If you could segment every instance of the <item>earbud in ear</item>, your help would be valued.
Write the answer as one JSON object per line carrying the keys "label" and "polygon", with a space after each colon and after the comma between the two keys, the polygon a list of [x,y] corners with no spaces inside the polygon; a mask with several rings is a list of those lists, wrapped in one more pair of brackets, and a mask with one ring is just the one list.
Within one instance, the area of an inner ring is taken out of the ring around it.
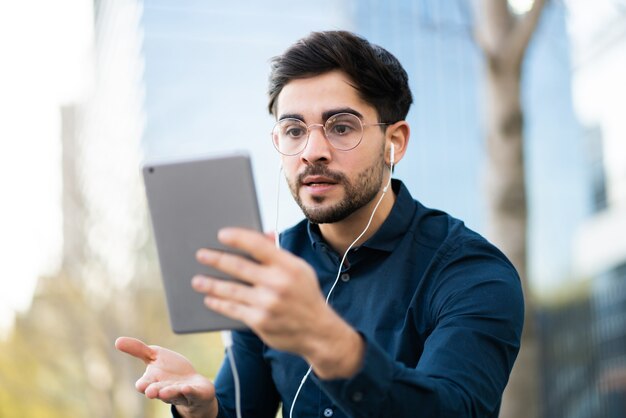
{"label": "earbud in ear", "polygon": [[391,143],[390,150],[390,173],[389,178],[387,183],[383,189],[383,193],[386,193],[391,183],[391,176],[393,169],[395,161],[395,150],[394,145],[395,144]]}

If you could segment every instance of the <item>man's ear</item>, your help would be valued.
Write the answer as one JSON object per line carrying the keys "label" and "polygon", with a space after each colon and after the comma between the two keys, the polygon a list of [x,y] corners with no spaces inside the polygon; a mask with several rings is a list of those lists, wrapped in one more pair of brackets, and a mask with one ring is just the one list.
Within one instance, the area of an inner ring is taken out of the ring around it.
{"label": "man's ear", "polygon": [[394,155],[393,164],[396,165],[401,160],[406,152],[410,134],[410,126],[405,120],[399,121],[387,127],[386,136],[385,159],[386,164],[390,166],[391,164],[391,146],[393,143],[393,157]]}

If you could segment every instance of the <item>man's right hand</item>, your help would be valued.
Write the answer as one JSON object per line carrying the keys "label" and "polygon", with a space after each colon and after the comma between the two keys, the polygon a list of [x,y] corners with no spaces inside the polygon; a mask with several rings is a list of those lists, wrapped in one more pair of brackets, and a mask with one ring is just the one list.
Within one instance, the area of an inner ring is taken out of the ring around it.
{"label": "man's right hand", "polygon": [[149,346],[136,338],[120,337],[115,342],[115,348],[141,360],[147,365],[144,375],[136,383],[136,389],[150,399],[159,399],[164,402],[175,405],[179,413],[184,417],[208,417],[213,418],[217,416],[218,408],[214,385],[211,381],[197,373],[191,363],[183,356],[173,351],[157,346]]}

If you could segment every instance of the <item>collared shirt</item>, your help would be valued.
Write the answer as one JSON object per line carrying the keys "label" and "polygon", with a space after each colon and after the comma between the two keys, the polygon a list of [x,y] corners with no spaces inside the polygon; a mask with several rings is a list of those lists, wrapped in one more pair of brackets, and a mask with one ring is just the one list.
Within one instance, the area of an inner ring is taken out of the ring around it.
{"label": "collared shirt", "polygon": [[[377,232],[366,242],[349,253],[329,302],[333,309],[361,334],[366,346],[361,369],[350,379],[322,380],[312,373],[304,384],[294,407],[294,417],[423,417],[497,417],[502,394],[519,349],[523,319],[523,300],[520,282],[515,269],[501,252],[458,220],[441,211],[429,209],[414,200],[402,182],[394,180],[393,187],[397,197],[391,212]],[[252,331],[233,332],[233,351],[241,384],[241,400],[244,417],[273,418],[282,402],[283,417],[287,418],[297,389],[309,366],[301,357],[267,347]],[[326,296],[337,276],[341,257],[325,242],[316,225],[304,221],[281,234],[281,246],[306,260],[316,271],[322,291]],[[229,363],[225,361],[215,382],[221,417],[235,417],[235,395],[233,379]]]}

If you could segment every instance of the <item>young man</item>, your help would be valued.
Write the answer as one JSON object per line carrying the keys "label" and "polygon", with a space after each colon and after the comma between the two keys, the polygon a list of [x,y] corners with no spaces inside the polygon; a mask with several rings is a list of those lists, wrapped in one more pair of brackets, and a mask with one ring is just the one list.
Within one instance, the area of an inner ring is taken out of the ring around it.
{"label": "young man", "polygon": [[[274,417],[281,402],[284,416],[313,417],[497,417],[502,394],[519,348],[523,317],[523,302],[519,278],[506,257],[484,239],[444,212],[428,209],[413,199],[401,181],[391,181],[392,167],[404,157],[409,138],[409,126],[405,120],[412,99],[405,70],[391,53],[346,31],[313,33],[272,61],[269,110],[277,119],[272,141],[282,156],[283,169],[292,193],[307,219],[280,235],[281,250],[267,236],[249,230],[225,229],[218,234],[222,243],[250,254],[253,260],[204,249],[196,254],[199,261],[239,278],[250,286],[200,276],[192,279],[194,289],[204,294],[207,307],[246,323],[251,331],[233,333],[233,351],[240,377],[243,417]],[[184,357],[168,350],[125,337],[116,342],[117,348],[145,361],[148,369],[135,385],[145,396],[173,404],[174,414],[186,417],[235,417],[235,385],[229,362],[225,362],[214,384],[198,374]]]}

